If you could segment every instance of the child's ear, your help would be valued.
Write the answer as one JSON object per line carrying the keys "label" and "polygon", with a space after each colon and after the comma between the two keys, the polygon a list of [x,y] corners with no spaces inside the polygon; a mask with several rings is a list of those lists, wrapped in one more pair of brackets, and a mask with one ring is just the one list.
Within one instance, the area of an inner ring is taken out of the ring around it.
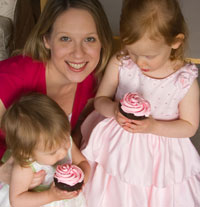
{"label": "child's ear", "polygon": [[185,35],[181,33],[179,33],[175,38],[174,42],[173,42],[171,47],[173,48],[171,49],[178,49],[183,42],[183,41],[185,37]]}

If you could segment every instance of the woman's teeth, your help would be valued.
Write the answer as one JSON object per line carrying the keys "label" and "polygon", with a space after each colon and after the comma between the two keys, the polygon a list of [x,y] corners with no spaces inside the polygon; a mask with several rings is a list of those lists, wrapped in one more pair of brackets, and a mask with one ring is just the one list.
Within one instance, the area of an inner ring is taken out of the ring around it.
{"label": "woman's teeth", "polygon": [[86,63],[77,64],[75,63],[69,63],[68,61],[68,64],[72,67],[76,69],[79,69],[83,67]]}

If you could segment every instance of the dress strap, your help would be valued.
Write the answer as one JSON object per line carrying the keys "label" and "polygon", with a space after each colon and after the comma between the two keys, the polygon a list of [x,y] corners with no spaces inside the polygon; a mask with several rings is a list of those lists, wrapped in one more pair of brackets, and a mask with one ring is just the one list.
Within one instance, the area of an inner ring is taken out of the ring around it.
{"label": "dress strap", "polygon": [[73,141],[72,142],[72,137],[70,135],[70,147],[68,151],[68,160],[70,160],[70,164],[72,164],[72,154],[71,153]]}

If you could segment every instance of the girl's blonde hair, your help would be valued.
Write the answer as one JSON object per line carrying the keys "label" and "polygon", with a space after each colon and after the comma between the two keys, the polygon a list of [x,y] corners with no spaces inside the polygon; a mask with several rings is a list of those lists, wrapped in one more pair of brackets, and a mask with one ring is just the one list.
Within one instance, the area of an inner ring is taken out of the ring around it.
{"label": "girl's blonde hair", "polygon": [[184,58],[185,47],[187,42],[188,36],[188,32],[186,24],[179,5],[177,0],[124,0],[122,10],[120,21],[120,35],[121,37],[122,49],[127,45],[132,44],[141,39],[145,33],[148,33],[150,38],[154,40],[158,39],[161,37],[163,37],[166,43],[170,46],[179,39],[176,38],[178,34],[183,34],[184,36],[182,43],[178,49],[172,51],[171,56],[171,60],[183,60]]}
{"label": "girl's blonde hair", "polygon": [[52,31],[54,23],[58,17],[64,12],[71,8],[75,8],[82,9],[88,11],[93,18],[96,25],[98,36],[100,40],[102,48],[101,51],[101,57],[99,62],[95,71],[96,75],[100,74],[106,66],[111,54],[112,50],[112,32],[110,27],[105,13],[99,1],[97,0],[48,0],[40,17],[38,21],[30,35],[26,43],[22,54],[30,56],[34,59],[44,62],[47,62],[51,57],[50,50],[45,47],[44,42],[44,36],[49,36]]}
{"label": "girl's blonde hair", "polygon": [[1,129],[5,132],[6,138],[6,142],[8,147],[11,151],[14,158],[21,166],[28,166],[30,158],[34,161],[34,150],[37,145],[42,143],[45,149],[51,149],[59,145],[64,141],[68,142],[70,134],[70,125],[67,117],[65,113],[56,102],[51,99],[47,96],[42,94],[36,93],[32,93],[22,97],[12,105],[6,111],[2,118],[1,123]]}

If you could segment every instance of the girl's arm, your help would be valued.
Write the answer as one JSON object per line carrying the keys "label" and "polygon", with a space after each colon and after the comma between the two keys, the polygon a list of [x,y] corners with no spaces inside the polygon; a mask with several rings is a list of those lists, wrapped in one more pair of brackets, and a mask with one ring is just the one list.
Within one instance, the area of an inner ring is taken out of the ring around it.
{"label": "girl's arm", "polygon": [[194,80],[193,84],[192,85],[185,96],[181,101],[179,104],[179,118],[178,120],[170,121],[161,121],[150,118],[146,120],[140,121],[132,121],[133,124],[127,123],[126,129],[131,132],[138,133],[150,133],[162,136],[171,137],[181,138],[188,137],[192,137],[196,132],[198,128],[199,124],[199,88],[197,80]]}
{"label": "girl's arm", "polygon": [[85,157],[73,142],[72,145],[72,152],[71,150],[72,156],[72,163],[78,166],[83,170],[84,174],[84,183],[87,183],[89,177],[90,171],[90,166],[88,162]]}
{"label": "girl's arm", "polygon": [[34,192],[28,191],[28,189],[33,177],[33,173],[31,168],[29,167],[24,168],[16,164],[14,164],[11,177],[10,190],[10,200],[11,206],[18,207],[24,206],[33,207],[37,207],[49,203],[53,201],[67,199],[71,198],[77,195],[77,192],[73,192],[67,193],[69,192],[59,190],[59,189],[52,185],[50,189],[42,192]]}
{"label": "girl's arm", "polygon": [[105,73],[101,82],[95,98],[94,103],[95,108],[98,112],[106,117],[114,117],[116,112],[115,111],[117,107],[117,103],[113,101],[114,96],[118,85],[118,76],[119,64],[120,64],[119,60],[117,60],[116,56],[113,56],[110,61],[106,69]]}

